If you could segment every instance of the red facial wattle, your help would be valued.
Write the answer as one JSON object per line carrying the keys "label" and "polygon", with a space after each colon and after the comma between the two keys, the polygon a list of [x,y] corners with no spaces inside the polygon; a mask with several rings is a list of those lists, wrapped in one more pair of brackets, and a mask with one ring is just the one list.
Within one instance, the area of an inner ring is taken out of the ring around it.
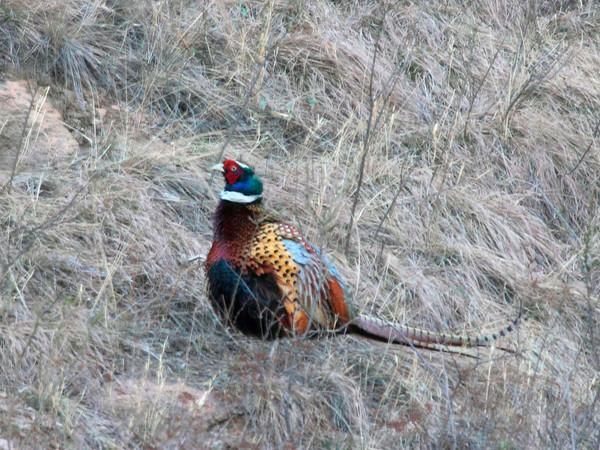
{"label": "red facial wattle", "polygon": [[223,163],[224,175],[226,180],[229,185],[235,184],[239,179],[242,174],[242,169],[235,161],[231,160],[227,160]]}

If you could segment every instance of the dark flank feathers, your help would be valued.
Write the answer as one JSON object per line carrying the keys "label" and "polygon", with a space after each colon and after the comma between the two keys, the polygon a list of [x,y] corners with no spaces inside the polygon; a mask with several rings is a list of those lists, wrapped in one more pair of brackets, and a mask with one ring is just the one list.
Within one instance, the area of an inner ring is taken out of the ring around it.
{"label": "dark flank feathers", "polygon": [[254,276],[250,275],[242,276],[231,267],[230,263],[225,260],[219,260],[210,267],[207,273],[209,281],[209,296],[213,307],[219,315],[236,328],[245,333],[263,338],[274,338],[281,335],[281,324],[279,320],[285,313],[281,305],[282,296],[272,275]]}

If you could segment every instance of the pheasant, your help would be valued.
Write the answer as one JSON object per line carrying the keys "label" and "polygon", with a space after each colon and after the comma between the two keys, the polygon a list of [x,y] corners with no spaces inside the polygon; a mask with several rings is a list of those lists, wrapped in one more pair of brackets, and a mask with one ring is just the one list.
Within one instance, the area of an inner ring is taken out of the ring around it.
{"label": "pheasant", "polygon": [[487,344],[511,331],[521,318],[521,314],[498,332],[489,335],[465,336],[432,332],[390,322],[364,314],[353,312],[343,280],[336,268],[320,250],[305,239],[294,226],[268,217],[262,207],[263,184],[252,168],[238,161],[229,159],[211,168],[223,173],[226,185],[220,196],[220,202],[214,215],[214,238],[205,263],[209,298],[214,310],[228,323],[244,333],[268,339],[292,335],[307,335],[322,331],[351,332],[388,342],[426,347],[436,345],[473,347]]}

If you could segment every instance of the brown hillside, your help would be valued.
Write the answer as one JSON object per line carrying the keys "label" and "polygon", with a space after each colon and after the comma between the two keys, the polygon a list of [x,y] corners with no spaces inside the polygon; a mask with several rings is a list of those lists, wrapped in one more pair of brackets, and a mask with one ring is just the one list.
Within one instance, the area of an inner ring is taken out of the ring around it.
{"label": "brown hillside", "polygon": [[[445,448],[496,449],[598,448],[600,437],[600,36],[600,8],[597,2],[484,0],[478,1],[241,1],[5,0],[0,3],[0,448]],[[486,332],[515,317],[521,304],[528,321],[496,347],[445,353],[389,345],[351,336],[261,342],[223,326],[207,304],[202,263],[211,241],[211,217],[222,182],[206,170],[225,155],[251,163],[264,180],[267,205],[297,225],[338,264],[360,309],[384,318],[435,331]]]}

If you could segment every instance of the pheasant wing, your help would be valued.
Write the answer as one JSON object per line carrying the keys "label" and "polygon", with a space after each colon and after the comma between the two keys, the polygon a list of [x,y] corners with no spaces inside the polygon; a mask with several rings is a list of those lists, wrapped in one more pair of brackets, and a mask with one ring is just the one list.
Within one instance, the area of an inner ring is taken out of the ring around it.
{"label": "pheasant wing", "polygon": [[257,273],[274,273],[282,295],[282,300],[287,316],[287,326],[297,333],[303,334],[308,331],[318,329],[335,329],[340,323],[348,322],[348,317],[342,280],[335,268],[318,249],[305,240],[295,227],[286,223],[262,223],[251,245],[249,258],[253,263],[252,270]]}

